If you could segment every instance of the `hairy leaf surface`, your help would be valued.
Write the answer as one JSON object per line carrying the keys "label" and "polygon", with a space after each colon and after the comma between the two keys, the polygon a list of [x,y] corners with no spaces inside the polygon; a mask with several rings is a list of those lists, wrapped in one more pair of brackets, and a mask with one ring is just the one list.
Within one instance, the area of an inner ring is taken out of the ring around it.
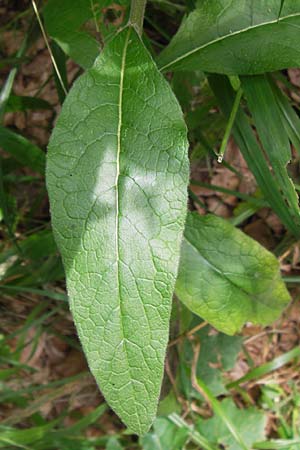
{"label": "hairy leaf surface", "polygon": [[161,54],[158,60],[158,65],[164,70],[203,70],[209,72],[228,74],[257,74],[300,65],[299,33],[300,25],[300,0],[286,0],[282,6],[282,0],[198,0],[197,7],[182,24],[179,30],[168,46]]}
{"label": "hairy leaf surface", "polygon": [[190,213],[187,220],[182,248],[179,272],[176,287],[176,294],[183,303],[196,314],[208,321],[216,328],[228,334],[234,334],[248,321],[264,325],[271,323],[277,318],[289,301],[290,297],[280,276],[278,263],[275,257],[255,241],[238,230],[225,220],[211,215],[202,217],[197,213]]}
{"label": "hairy leaf surface", "polygon": [[110,405],[132,431],[142,434],[147,431],[155,415],[162,377],[169,325],[171,301],[176,275],[186,211],[188,167],[186,129],[178,103],[168,85],[159,72],[135,31],[127,27],[107,46],[92,68],[76,81],[65,102],[50,143],[47,170],[47,179],[55,237],[63,258],[71,307],[80,338],[92,372]]}

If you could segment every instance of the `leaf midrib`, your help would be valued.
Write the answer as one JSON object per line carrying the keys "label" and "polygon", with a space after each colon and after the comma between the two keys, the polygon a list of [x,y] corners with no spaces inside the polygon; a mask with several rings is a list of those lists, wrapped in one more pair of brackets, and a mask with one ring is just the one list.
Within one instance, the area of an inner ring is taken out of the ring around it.
{"label": "leaf midrib", "polygon": [[217,38],[193,49],[186,53],[178,57],[164,66],[160,67],[160,71],[164,71],[167,68],[181,61],[195,53],[224,40],[246,32],[251,31],[258,28],[282,22],[291,18],[300,17],[300,13],[288,15],[268,22],[265,22],[255,25],[242,29],[236,31]]}
{"label": "leaf midrib", "polygon": [[[116,211],[115,231],[116,239],[115,243],[116,259],[116,266],[117,288],[119,298],[120,312],[120,325],[123,342],[123,346],[126,356],[126,360],[130,376],[133,394],[135,394],[135,390],[132,381],[125,334],[125,327],[123,322],[124,312],[122,306],[121,281],[120,278],[120,250],[119,246],[120,218],[120,199],[119,190],[120,168],[121,142],[121,138],[123,115],[123,100],[124,82],[127,52],[131,30],[129,27],[126,37],[124,45],[121,64],[120,81],[120,87],[118,105],[118,118],[117,141],[116,173],[115,186],[116,197],[115,195]],[[137,409],[135,406],[136,416],[138,419]]]}

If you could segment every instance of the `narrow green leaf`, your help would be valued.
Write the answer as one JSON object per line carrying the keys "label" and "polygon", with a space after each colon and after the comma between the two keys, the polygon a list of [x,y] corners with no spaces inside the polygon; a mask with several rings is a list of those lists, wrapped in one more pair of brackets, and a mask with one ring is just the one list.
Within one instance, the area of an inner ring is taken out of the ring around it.
{"label": "narrow green leaf", "polygon": [[256,74],[273,71],[289,67],[300,66],[300,53],[298,43],[298,37],[300,22],[300,0],[286,0],[280,12],[282,0],[270,0],[262,2],[261,0],[198,0],[197,7],[182,24],[179,30],[171,42],[159,56],[158,63],[162,70],[203,70],[209,72],[228,74]]}
{"label": "narrow green leaf", "polygon": [[188,167],[186,130],[178,103],[168,85],[156,67],[135,31],[130,27],[123,30],[107,46],[92,68],[76,81],[64,104],[49,146],[47,178],[55,237],[63,258],[67,279],[68,292],[77,329],[92,372],[108,402],[132,431],[142,434],[147,431],[155,416],[162,377],[165,351],[167,342],[171,301],[175,280],[186,211]]}
{"label": "narrow green leaf", "polygon": [[7,66],[10,67],[15,67],[21,65],[25,60],[26,62],[26,58],[22,57],[17,57],[9,57],[0,59],[0,69],[6,68]]}
{"label": "narrow green leaf", "polygon": [[286,449],[290,450],[296,447],[296,450],[299,449],[300,443],[300,438],[296,438],[292,439],[280,439],[267,441],[257,442],[253,444],[253,449],[270,450]]}
{"label": "narrow green leaf", "polygon": [[260,366],[255,368],[242,377],[230,383],[225,386],[229,389],[239,386],[241,384],[251,380],[259,378],[269,373],[278,369],[292,361],[294,359],[300,357],[300,347],[295,347],[294,349],[281,355],[273,360]]}
{"label": "narrow green leaf", "polygon": [[[288,209],[284,198],[276,180],[271,173],[268,162],[265,158],[261,147],[258,143],[254,132],[245,113],[240,109],[237,115],[233,129],[233,133],[235,140],[245,159],[250,169],[255,176],[262,193],[274,211],[280,218],[285,226],[297,237],[300,238],[300,228],[294,217]],[[209,81],[222,109],[226,116],[230,115],[235,95],[226,77],[215,75],[209,77]]]}
{"label": "narrow green leaf", "polygon": [[287,166],[292,157],[291,152],[291,147],[288,134],[286,133],[277,102],[266,76],[241,77],[242,86],[245,93],[250,111],[253,117],[255,126],[257,130],[259,137],[272,168],[274,176],[281,192],[284,200],[296,224],[300,227],[300,220],[299,199],[292,181],[289,177],[287,170]]}
{"label": "narrow green leaf", "polygon": [[179,299],[193,312],[211,323],[215,328],[228,334],[235,334],[248,321],[264,325],[271,323],[276,319],[291,299],[280,277],[279,270],[279,265],[275,257],[255,241],[235,228],[228,222],[223,219],[210,215],[202,217],[197,213],[189,213],[187,220],[182,247],[180,264],[176,287],[176,293]]}
{"label": "narrow green leaf", "polygon": [[[56,63],[57,71],[53,65],[53,75],[56,88],[60,104],[62,105],[65,99],[67,93],[69,89],[68,85],[67,72],[67,68],[66,64],[67,60],[67,56],[62,49],[56,42],[57,41],[52,41],[50,45],[51,50]],[[58,75],[59,72],[59,77]]]}
{"label": "narrow green leaf", "polygon": [[5,112],[11,112],[31,110],[43,110],[52,109],[52,105],[47,101],[43,99],[34,97],[26,96],[19,96],[11,94],[6,104],[5,108]]}
{"label": "narrow green leaf", "polygon": [[293,107],[291,103],[289,98],[279,89],[275,82],[269,76],[268,80],[272,89],[278,105],[281,116],[282,121],[290,140],[300,155],[300,120],[299,116]]}
{"label": "narrow green leaf", "polygon": [[15,445],[22,445],[31,444],[43,438],[47,432],[48,432],[57,424],[57,420],[50,422],[47,425],[34,427],[28,429],[24,429],[24,430],[2,426],[0,428],[0,447],[3,447],[2,443],[6,443],[10,441],[13,441]]}
{"label": "narrow green leaf", "polygon": [[0,147],[4,150],[12,155],[22,164],[30,168],[35,171],[44,175],[45,167],[45,155],[43,151],[38,147],[29,141],[24,137],[4,127],[0,126]]}

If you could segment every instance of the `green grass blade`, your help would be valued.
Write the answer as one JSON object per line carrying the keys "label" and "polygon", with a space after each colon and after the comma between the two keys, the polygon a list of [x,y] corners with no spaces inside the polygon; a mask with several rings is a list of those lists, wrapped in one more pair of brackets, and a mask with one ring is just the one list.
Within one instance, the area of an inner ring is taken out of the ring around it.
{"label": "green grass blade", "polygon": [[96,408],[88,414],[74,424],[67,428],[60,429],[52,433],[57,437],[59,436],[63,437],[67,435],[73,435],[83,430],[94,423],[103,415],[108,408],[108,406],[106,403],[102,403]]}
{"label": "green grass blade", "polygon": [[190,182],[191,185],[197,186],[209,189],[213,191],[224,193],[230,195],[235,196],[240,199],[246,201],[256,207],[262,208],[266,206],[267,204],[264,200],[256,198],[238,191],[228,189],[221,186],[214,185],[209,183],[201,182],[192,179]]}
{"label": "green grass blade", "polygon": [[276,358],[269,362],[262,365],[251,370],[245,375],[237,380],[234,381],[227,384],[226,387],[228,389],[234,388],[245,382],[261,377],[282,367],[290,362],[294,359],[300,357],[300,347],[297,347],[292,350]]}
{"label": "green grass blade", "polygon": [[21,292],[30,293],[55,300],[60,301],[67,302],[68,298],[66,294],[60,294],[62,293],[55,292],[48,290],[38,289],[31,287],[16,286],[8,285],[0,285],[0,289],[17,292]]}
{"label": "green grass blade", "polygon": [[300,155],[300,119],[298,115],[290,102],[288,98],[276,84],[272,78],[268,76],[268,81],[273,91],[274,96],[278,105],[282,121],[290,140]]}
{"label": "green grass blade", "polygon": [[266,450],[273,450],[288,449],[295,446],[299,446],[300,444],[300,438],[296,438],[294,439],[280,439],[261,442],[258,442],[253,445],[253,449]]}
{"label": "green grass blade", "polygon": [[[297,237],[300,238],[300,226],[295,221],[288,208],[282,195],[277,182],[271,173],[268,164],[258,143],[247,117],[243,111],[239,109],[233,129],[233,133],[235,140],[241,151],[250,169],[254,174],[264,196],[274,211],[280,218],[285,226]],[[210,84],[216,96],[225,115],[229,117],[235,97],[234,92],[227,78],[223,76],[214,75],[209,78]]]}
{"label": "green grass blade", "polygon": [[205,383],[197,376],[197,383],[203,393],[205,397],[209,402],[215,414],[218,415],[232,435],[235,440],[240,447],[245,450],[249,450],[246,444],[243,440],[239,432],[234,425],[231,420],[226,414],[221,404],[215,397]]}
{"label": "green grass blade", "polygon": [[292,157],[289,136],[285,129],[277,102],[267,77],[263,75],[254,77],[241,77],[242,84],[254,122],[257,131],[264,150],[271,165],[273,173],[283,197],[291,215],[294,219],[296,224],[300,227],[300,212],[298,203],[299,199],[292,181],[289,177],[287,166]]}

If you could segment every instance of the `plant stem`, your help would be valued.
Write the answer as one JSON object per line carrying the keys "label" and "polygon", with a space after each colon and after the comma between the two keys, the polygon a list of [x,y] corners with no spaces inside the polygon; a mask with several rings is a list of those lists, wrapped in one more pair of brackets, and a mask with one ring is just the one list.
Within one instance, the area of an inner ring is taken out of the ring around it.
{"label": "plant stem", "polygon": [[235,120],[239,107],[240,102],[243,94],[243,92],[241,88],[240,87],[236,95],[232,109],[226,129],[225,134],[223,138],[220,150],[218,156],[218,163],[222,163],[223,159],[226,149],[231,133]]}
{"label": "plant stem", "polygon": [[137,31],[140,36],[142,35],[143,27],[144,16],[146,5],[146,1],[148,0],[131,0],[131,5],[130,20],[129,20],[131,24],[135,27]]}

